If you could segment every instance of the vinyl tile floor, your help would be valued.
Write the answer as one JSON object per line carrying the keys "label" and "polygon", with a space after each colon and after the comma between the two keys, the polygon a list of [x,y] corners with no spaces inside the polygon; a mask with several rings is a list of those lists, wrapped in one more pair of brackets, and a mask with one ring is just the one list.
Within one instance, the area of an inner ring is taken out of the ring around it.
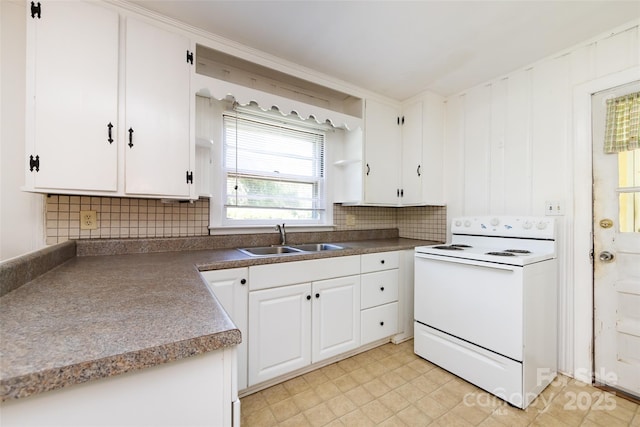
{"label": "vinyl tile floor", "polygon": [[247,396],[241,399],[241,422],[243,427],[296,426],[524,426],[627,426],[640,427],[640,406],[613,394],[606,392],[564,376],[559,376],[525,411],[514,408],[503,401],[413,354],[413,339],[398,345],[389,343],[341,361],[316,370]]}

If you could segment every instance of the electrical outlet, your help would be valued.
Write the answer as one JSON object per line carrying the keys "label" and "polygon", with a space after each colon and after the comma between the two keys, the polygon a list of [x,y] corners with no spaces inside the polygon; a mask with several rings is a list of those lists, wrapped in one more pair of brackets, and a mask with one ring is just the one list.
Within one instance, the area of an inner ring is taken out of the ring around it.
{"label": "electrical outlet", "polygon": [[80,211],[80,230],[93,230],[97,229],[97,216],[96,211]]}
{"label": "electrical outlet", "polygon": [[564,205],[562,202],[558,201],[546,201],[545,204],[545,215],[548,216],[560,216],[565,214],[564,211]]}
{"label": "electrical outlet", "polygon": [[355,226],[356,220],[356,216],[351,214],[347,214],[346,217],[346,225],[349,226]]}

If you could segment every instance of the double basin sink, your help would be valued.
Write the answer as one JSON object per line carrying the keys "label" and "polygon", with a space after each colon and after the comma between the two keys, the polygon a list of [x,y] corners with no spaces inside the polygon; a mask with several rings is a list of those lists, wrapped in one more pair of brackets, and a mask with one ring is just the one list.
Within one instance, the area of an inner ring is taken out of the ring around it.
{"label": "double basin sink", "polygon": [[252,256],[271,256],[288,255],[328,251],[331,251],[344,249],[346,247],[328,243],[313,243],[311,244],[289,245],[275,245],[260,247],[239,248],[238,250],[247,255]]}

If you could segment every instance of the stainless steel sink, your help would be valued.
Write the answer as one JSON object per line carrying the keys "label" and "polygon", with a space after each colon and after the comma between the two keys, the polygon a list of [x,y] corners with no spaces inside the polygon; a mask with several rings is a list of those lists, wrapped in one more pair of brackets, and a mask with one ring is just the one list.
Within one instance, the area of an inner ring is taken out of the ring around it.
{"label": "stainless steel sink", "polygon": [[344,249],[344,247],[338,245],[326,243],[314,243],[310,244],[291,245],[292,248],[298,249],[303,251],[312,252],[328,251],[339,250]]}
{"label": "stainless steel sink", "polygon": [[276,245],[271,246],[259,247],[239,248],[238,250],[247,255],[252,256],[271,256],[300,254],[312,252],[330,251],[344,249],[344,247],[338,245],[326,243],[314,243],[310,244],[290,245],[286,246]]}
{"label": "stainless steel sink", "polygon": [[281,255],[288,254],[302,253],[302,250],[293,248],[289,246],[268,246],[262,247],[241,248],[238,250],[248,255],[253,256]]}

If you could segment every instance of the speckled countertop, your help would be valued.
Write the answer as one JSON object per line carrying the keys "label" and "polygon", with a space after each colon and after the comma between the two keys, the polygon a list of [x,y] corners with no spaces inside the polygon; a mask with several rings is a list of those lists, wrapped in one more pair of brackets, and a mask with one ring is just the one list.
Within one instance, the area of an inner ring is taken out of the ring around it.
{"label": "speckled countertop", "polygon": [[[349,249],[333,252],[303,254],[275,257],[250,257],[234,249],[173,250],[169,252],[131,253],[116,255],[76,256],[20,286],[0,298],[0,400],[19,398],[42,392],[151,366],[237,344],[241,341],[240,333],[216,299],[212,297],[198,271],[239,267],[261,264],[406,249],[433,242],[397,238],[383,238],[341,242]],[[109,244],[122,246],[121,241],[103,241],[97,245],[89,242],[87,248],[78,243],[78,254],[101,253]],[[69,252],[68,243],[61,248]]]}

